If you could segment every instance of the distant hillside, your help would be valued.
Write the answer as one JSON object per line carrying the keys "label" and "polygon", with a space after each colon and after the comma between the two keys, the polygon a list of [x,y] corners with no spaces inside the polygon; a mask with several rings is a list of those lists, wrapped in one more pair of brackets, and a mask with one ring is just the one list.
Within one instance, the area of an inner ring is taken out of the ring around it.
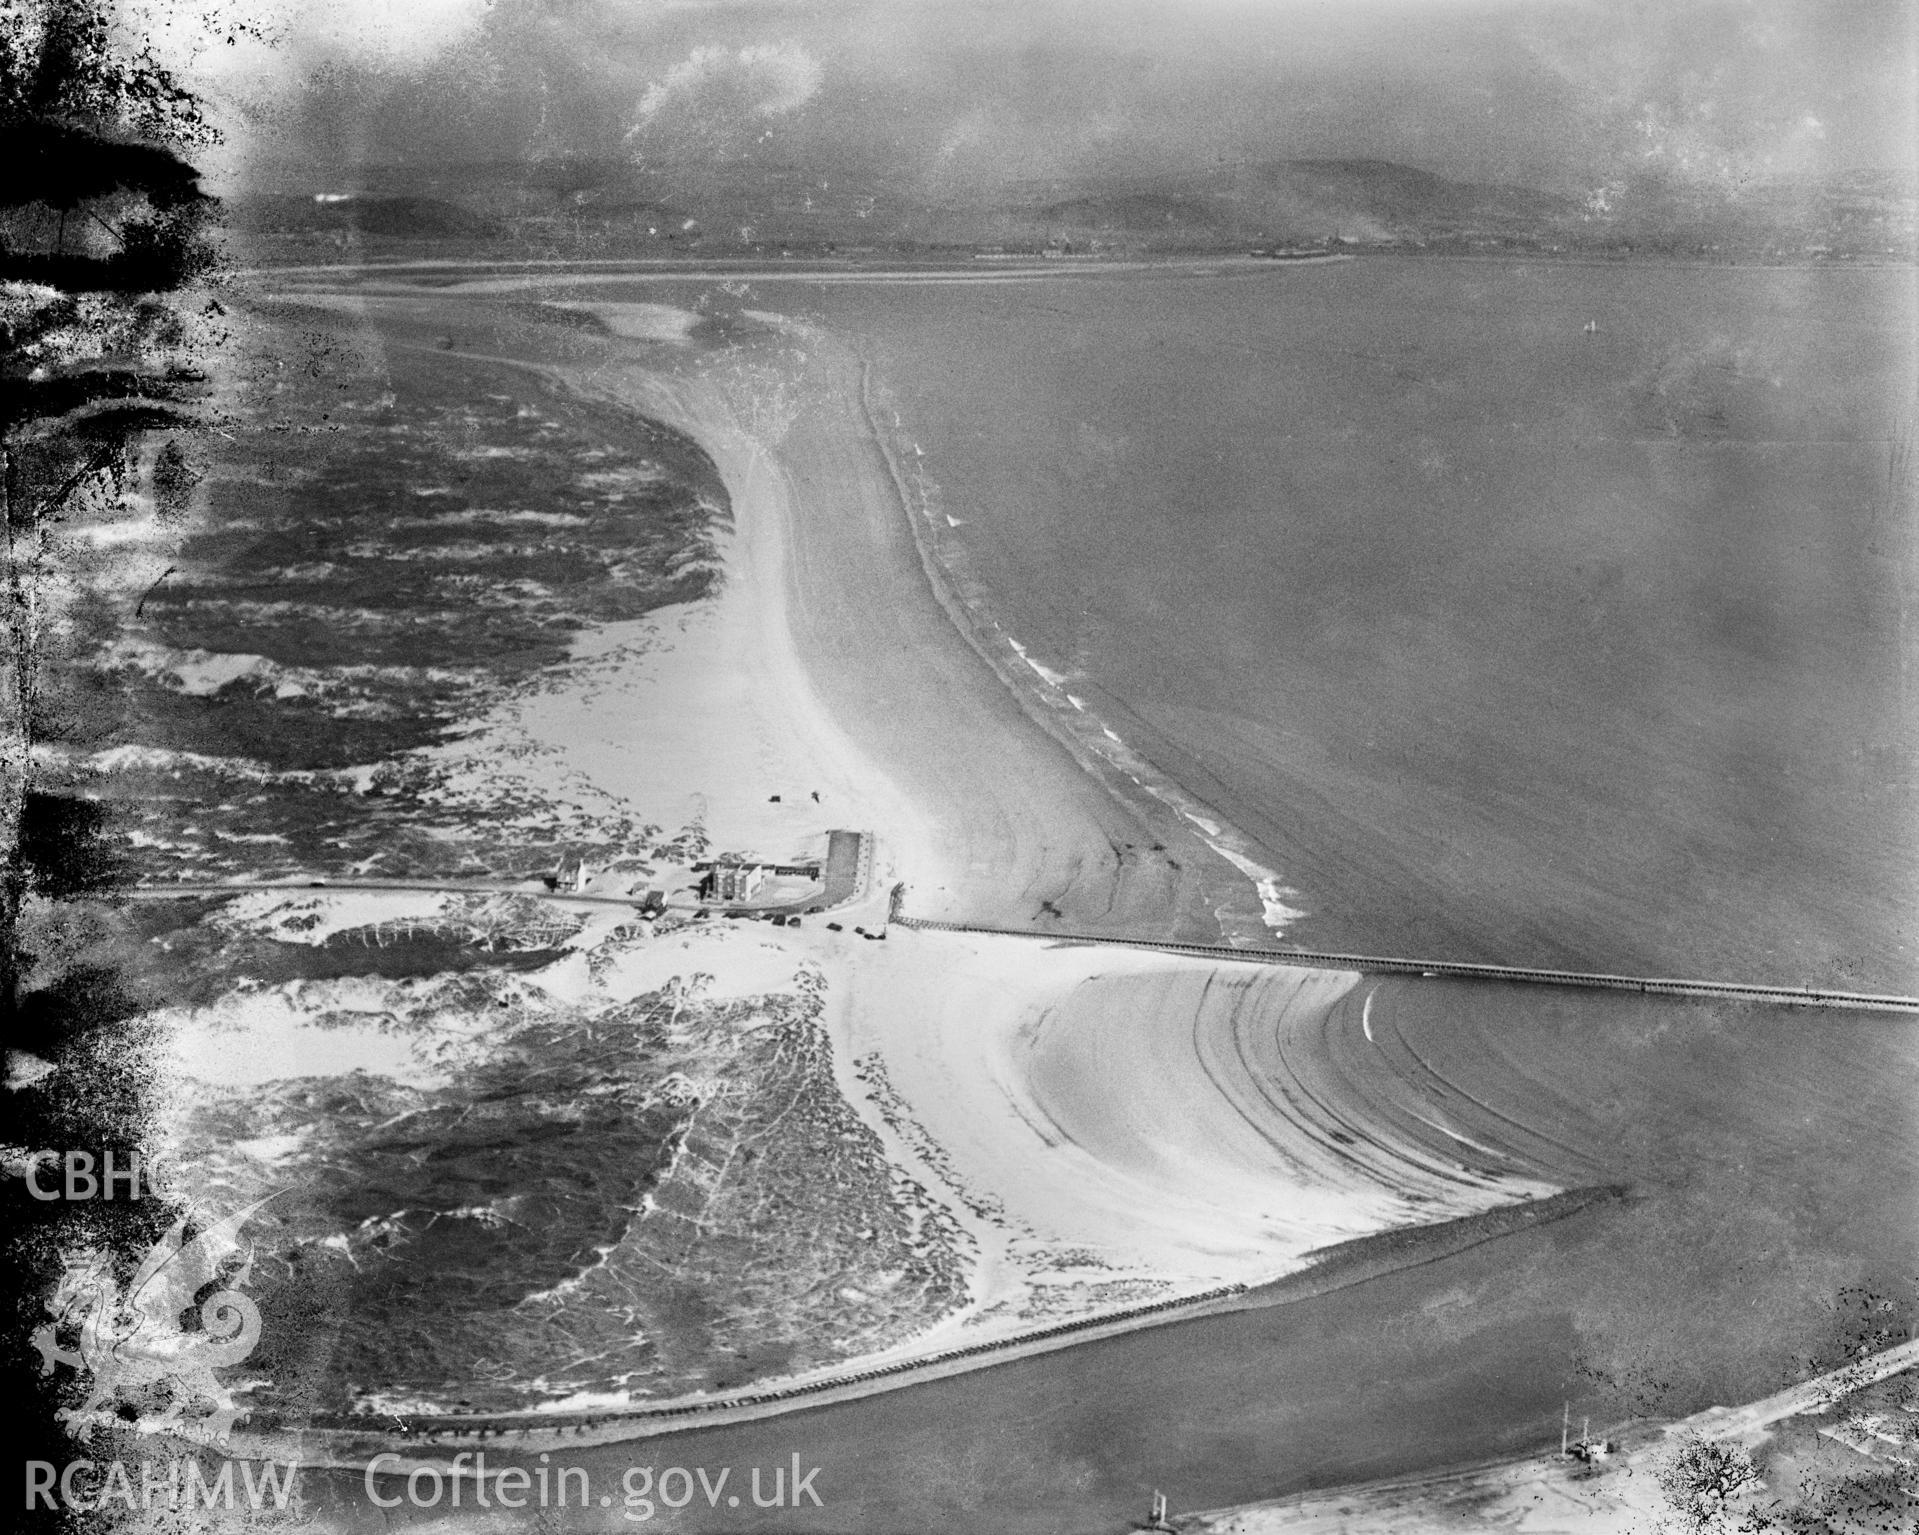
{"label": "distant hillside", "polygon": [[1905,179],[1880,173],[1859,173],[1818,181],[1784,179],[1743,185],[1685,184],[1644,176],[1576,198],[1525,187],[1458,182],[1414,167],[1376,160],[1303,159],[1239,164],[1177,186],[1150,181],[1062,195],[1050,187],[1024,207],[998,210],[998,227],[1030,241],[1124,248],[1215,248],[1234,245],[1370,246],[1459,251],[1512,249],[1557,252],[1651,253],[1727,259],[1914,258],[1919,190]]}
{"label": "distant hillside", "polygon": [[827,253],[934,250],[1101,253],[1352,247],[1471,251],[1685,255],[1713,259],[1914,259],[1918,198],[1907,180],[1878,174],[1736,186],[1675,184],[1646,176],[1576,198],[1525,187],[1458,182],[1419,168],[1371,159],[1290,159],[1225,165],[1197,177],[1034,183],[995,199],[939,197],[902,179],[825,178],[807,167],[752,164],[645,168],[620,160],[500,161],[362,169],[351,196],[317,193],[328,178],[318,167],[286,172],[280,182],[316,188],[245,200],[237,210],[242,227],[294,243],[346,234],[402,240],[499,240],[555,254]]}
{"label": "distant hillside", "polygon": [[1162,235],[1168,232],[1219,228],[1231,218],[1226,212],[1201,199],[1164,192],[1146,191],[1099,196],[1090,195],[1052,203],[1039,210],[1039,217],[1049,228],[1140,235]]}
{"label": "distant hillside", "polygon": [[235,224],[253,232],[285,234],[343,232],[397,239],[462,239],[496,237],[506,232],[497,220],[451,202],[429,197],[352,194],[320,194],[312,195],[270,195],[239,199],[232,210]]}
{"label": "distant hillside", "polygon": [[1143,182],[1080,189],[1050,188],[1035,193],[1031,202],[996,209],[995,231],[1001,238],[1073,245],[1160,248],[1210,248],[1248,244],[1417,244],[1465,230],[1531,234],[1569,218],[1576,210],[1571,200],[1525,188],[1458,183],[1420,169],[1374,160],[1289,160],[1231,166],[1189,183]]}
{"label": "distant hillside", "polygon": [[1523,187],[1455,182],[1423,170],[1378,160],[1289,160],[1252,166],[1236,177],[1248,203],[1265,222],[1312,220],[1334,223],[1357,220],[1415,238],[1466,225],[1524,225],[1541,228],[1577,211],[1572,200]]}

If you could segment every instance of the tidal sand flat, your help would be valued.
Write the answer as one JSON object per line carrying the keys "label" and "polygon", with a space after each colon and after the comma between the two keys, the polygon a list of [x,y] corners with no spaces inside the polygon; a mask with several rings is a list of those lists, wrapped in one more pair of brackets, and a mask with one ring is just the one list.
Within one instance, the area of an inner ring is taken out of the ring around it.
{"label": "tidal sand flat", "polygon": [[849,1052],[935,1158],[935,1167],[984,1226],[993,1280],[965,1330],[1010,1330],[1087,1306],[1268,1280],[1299,1267],[1308,1253],[1354,1237],[1467,1215],[1553,1193],[1573,1169],[1562,1159],[1544,1168],[1524,1134],[1398,1058],[1359,1061],[1337,1048],[1348,1033],[1371,1027],[1356,975],[1265,965],[1222,965],[1091,945],[1043,945],[1016,938],[895,930],[894,940],[850,977]]}

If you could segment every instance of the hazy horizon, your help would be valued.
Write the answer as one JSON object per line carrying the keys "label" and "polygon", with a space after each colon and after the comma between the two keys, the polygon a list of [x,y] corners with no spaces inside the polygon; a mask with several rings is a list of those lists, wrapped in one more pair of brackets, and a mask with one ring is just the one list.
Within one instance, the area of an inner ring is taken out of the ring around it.
{"label": "hazy horizon", "polygon": [[796,0],[439,0],[398,9],[379,0],[280,0],[274,45],[203,51],[232,127],[212,170],[227,191],[273,183],[294,168],[345,175],[361,167],[503,159],[627,158],[644,168],[736,174],[772,167],[900,184],[933,201],[988,196],[1020,182],[1190,175],[1248,160],[1339,158],[1394,160],[1461,181],[1510,183],[1589,198],[1641,177],[1724,196],[1777,177],[1913,170],[1919,74],[1911,9],[1889,0],[1845,6],[1818,0],[1657,5],[1566,0],[1376,0],[1333,8],[1296,0],[1229,0],[928,4],[806,3]]}

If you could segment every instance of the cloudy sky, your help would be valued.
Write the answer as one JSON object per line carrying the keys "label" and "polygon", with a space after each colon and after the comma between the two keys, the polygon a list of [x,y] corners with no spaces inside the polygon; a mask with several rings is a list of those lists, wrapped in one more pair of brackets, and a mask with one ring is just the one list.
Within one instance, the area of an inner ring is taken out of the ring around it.
{"label": "cloudy sky", "polygon": [[969,193],[1017,180],[1193,170],[1227,161],[1311,157],[1384,157],[1458,177],[1577,191],[1638,170],[1734,187],[1757,176],[1912,166],[1918,81],[1913,0],[819,0],[254,0],[276,43],[205,50],[197,67],[233,107],[236,151],[261,176],[282,165],[627,155],[658,166],[775,163]]}

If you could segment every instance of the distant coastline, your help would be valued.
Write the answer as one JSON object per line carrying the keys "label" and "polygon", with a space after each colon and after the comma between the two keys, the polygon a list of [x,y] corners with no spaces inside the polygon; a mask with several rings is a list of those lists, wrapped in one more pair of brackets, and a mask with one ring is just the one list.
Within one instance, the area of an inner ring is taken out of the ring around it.
{"label": "distant coastline", "polygon": [[236,276],[270,278],[447,272],[576,274],[569,280],[647,280],[840,278],[850,280],[936,276],[995,280],[1046,278],[1067,280],[1135,271],[1269,269],[1347,259],[1414,258],[1431,261],[1613,267],[1630,264],[1661,268],[1835,271],[1919,268],[1919,255],[1717,256],[1651,251],[1560,251],[1525,248],[1462,249],[1419,245],[1357,246],[1324,256],[1278,259],[1251,255],[1243,244],[1147,254],[1113,253],[1088,261],[1050,262],[1037,253],[982,263],[973,247],[904,248],[855,257],[823,251],[782,253],[750,249],[718,250],[697,256],[528,256],[508,246],[459,246],[458,254],[420,249],[429,242],[388,241],[336,261],[314,260],[316,249],[287,249],[283,258],[250,248],[251,264],[236,271]]}

